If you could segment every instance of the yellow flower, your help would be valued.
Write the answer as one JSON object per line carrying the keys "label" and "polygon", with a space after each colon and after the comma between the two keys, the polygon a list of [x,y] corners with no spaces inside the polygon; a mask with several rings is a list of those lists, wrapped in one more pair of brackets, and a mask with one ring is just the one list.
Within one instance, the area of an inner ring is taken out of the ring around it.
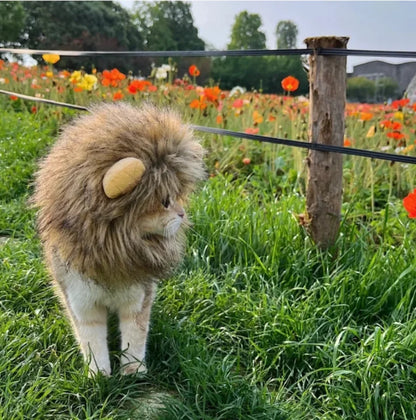
{"label": "yellow flower", "polygon": [[53,78],[53,72],[51,71],[47,71],[46,74],[47,77],[49,78]]}
{"label": "yellow flower", "polygon": [[42,57],[46,63],[50,64],[54,64],[60,60],[60,56],[56,54],[43,54]]}
{"label": "yellow flower", "polygon": [[398,111],[394,113],[394,118],[398,119],[403,121],[404,117],[404,115],[402,111]]}
{"label": "yellow flower", "polygon": [[375,134],[375,127],[374,125],[370,127],[366,135],[366,138],[370,138],[374,136]]}
{"label": "yellow flower", "polygon": [[91,91],[95,86],[98,80],[96,76],[88,74],[85,74],[79,83],[77,83],[77,86],[80,87],[85,90]]}
{"label": "yellow flower", "polygon": [[80,82],[82,78],[82,74],[81,71],[75,71],[70,75],[70,79],[69,79],[71,83],[76,84]]}
{"label": "yellow flower", "polygon": [[415,145],[413,144],[410,145],[404,148],[401,152],[403,153],[407,153],[414,149]]}

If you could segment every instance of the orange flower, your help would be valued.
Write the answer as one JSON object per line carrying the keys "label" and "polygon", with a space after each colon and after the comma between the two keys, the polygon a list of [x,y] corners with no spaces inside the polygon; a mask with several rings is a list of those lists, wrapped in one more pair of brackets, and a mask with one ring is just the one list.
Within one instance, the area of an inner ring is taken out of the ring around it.
{"label": "orange flower", "polygon": [[204,95],[207,100],[211,102],[217,102],[221,93],[220,87],[216,86],[215,87],[207,88],[204,89]]}
{"label": "orange flower", "polygon": [[123,99],[124,96],[121,91],[116,91],[118,92],[115,92],[113,96],[113,100],[115,101]]}
{"label": "orange flower", "polygon": [[416,218],[416,187],[411,194],[410,192],[403,200],[403,205],[408,213],[408,217],[411,218]]}
{"label": "orange flower", "polygon": [[195,99],[191,102],[189,106],[194,109],[198,109],[202,110],[206,108],[207,106],[206,101],[205,103],[205,99],[202,95],[199,99]]}
{"label": "orange flower", "polygon": [[70,76],[72,74],[69,71],[65,70],[59,72],[59,77],[64,78],[66,78]]}
{"label": "orange flower", "polygon": [[216,123],[218,124],[222,124],[223,123],[223,119],[222,115],[217,115],[216,119]]}
{"label": "orange flower", "polygon": [[380,122],[380,126],[383,128],[391,128],[392,124],[393,123],[389,120],[384,120]]}
{"label": "orange flower", "polygon": [[269,115],[268,117],[268,121],[271,122],[272,122],[276,121],[276,117],[272,115]]}
{"label": "orange flower", "polygon": [[253,121],[254,125],[255,125],[259,124],[263,122],[263,117],[258,111],[254,111],[253,114]]}
{"label": "orange flower", "polygon": [[299,80],[292,76],[288,76],[281,81],[281,85],[283,89],[284,90],[288,92],[292,92],[297,90],[299,86]]}
{"label": "orange flower", "polygon": [[352,144],[351,140],[347,138],[345,138],[344,141],[344,147],[350,147]]}
{"label": "orange flower", "polygon": [[139,91],[143,91],[150,87],[153,84],[149,81],[145,80],[134,80],[129,84],[128,89],[128,91],[133,94],[137,93]]}
{"label": "orange flower", "polygon": [[360,115],[360,120],[363,121],[368,121],[372,119],[374,115],[370,112],[361,112]]}
{"label": "orange flower", "polygon": [[117,87],[121,81],[125,79],[127,75],[125,75],[118,70],[118,69],[115,68],[110,71],[108,70],[104,70],[102,74],[103,78],[102,81],[102,85],[104,86],[108,86]]}
{"label": "orange flower", "polygon": [[200,75],[200,71],[197,67],[196,65],[191,65],[188,70],[190,75],[193,77],[198,77]]}
{"label": "orange flower", "polygon": [[245,165],[249,165],[251,163],[251,159],[247,157],[242,159],[242,163]]}

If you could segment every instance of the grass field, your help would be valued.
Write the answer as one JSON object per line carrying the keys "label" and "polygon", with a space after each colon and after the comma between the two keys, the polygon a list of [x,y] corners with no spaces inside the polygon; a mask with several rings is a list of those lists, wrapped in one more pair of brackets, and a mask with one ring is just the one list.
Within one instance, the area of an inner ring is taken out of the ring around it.
{"label": "grass field", "polygon": [[[415,419],[416,369],[416,256],[416,222],[408,218],[387,174],[386,181],[368,189],[351,176],[351,168],[367,164],[346,161],[346,175],[357,191],[346,198],[343,210],[344,217],[335,253],[317,250],[296,217],[305,211],[304,187],[285,152],[277,153],[274,171],[264,162],[221,172],[217,170],[193,198],[189,211],[194,224],[190,234],[185,261],[175,276],[161,286],[153,312],[148,351],[148,374],[142,378],[115,376],[89,379],[68,324],[50,288],[34,226],[34,212],[27,205],[32,175],[38,159],[53,141],[60,123],[73,115],[63,110],[59,115],[2,110],[0,122],[0,273],[0,419],[205,419],[370,420]],[[115,362],[119,355],[115,346],[112,355]],[[221,153],[210,143],[210,151]]]}

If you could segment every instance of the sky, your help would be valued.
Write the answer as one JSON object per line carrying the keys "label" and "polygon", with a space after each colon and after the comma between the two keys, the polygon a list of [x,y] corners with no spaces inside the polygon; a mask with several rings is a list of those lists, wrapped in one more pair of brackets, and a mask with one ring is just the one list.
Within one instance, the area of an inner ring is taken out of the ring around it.
{"label": "sky", "polygon": [[[236,15],[245,10],[251,13],[259,14],[263,24],[260,29],[266,34],[267,49],[276,49],[275,27],[280,20],[291,20],[298,26],[298,48],[305,48],[304,38],[315,36],[350,36],[348,48],[355,49],[404,51],[416,51],[416,1],[315,1],[311,0],[303,1],[280,1],[272,0],[268,1],[190,0],[195,25],[198,29],[200,38],[215,49],[225,49],[230,40],[231,31]],[[394,63],[414,60],[406,58],[398,59],[378,57],[348,57],[347,64],[348,71],[352,71],[354,65],[374,60],[380,60]],[[119,0],[123,7],[129,9],[134,5],[134,0]]]}

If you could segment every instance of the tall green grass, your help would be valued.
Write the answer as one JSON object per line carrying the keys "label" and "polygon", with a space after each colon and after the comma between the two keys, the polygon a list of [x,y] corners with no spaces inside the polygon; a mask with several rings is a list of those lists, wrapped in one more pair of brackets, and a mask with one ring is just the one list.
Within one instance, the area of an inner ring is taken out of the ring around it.
{"label": "tall green grass", "polygon": [[[34,226],[34,213],[26,204],[37,159],[46,152],[57,129],[57,118],[44,118],[44,114],[2,112],[0,123],[1,168],[0,173],[0,418],[9,419],[291,419],[344,419],[383,420],[416,418],[414,405],[416,384],[416,338],[415,225],[407,218],[399,200],[386,191],[374,213],[364,191],[359,191],[344,204],[340,236],[335,250],[324,252],[316,249],[301,224],[299,216],[305,209],[303,187],[289,166],[282,165],[277,172],[271,172],[265,164],[242,168],[241,176],[218,174],[207,181],[193,198],[189,210],[193,222],[184,263],[175,276],[160,287],[153,312],[148,352],[148,374],[144,377],[120,377],[116,367],[114,377],[89,379],[68,324],[50,288]],[[115,346],[111,356],[115,363],[120,354]]]}

